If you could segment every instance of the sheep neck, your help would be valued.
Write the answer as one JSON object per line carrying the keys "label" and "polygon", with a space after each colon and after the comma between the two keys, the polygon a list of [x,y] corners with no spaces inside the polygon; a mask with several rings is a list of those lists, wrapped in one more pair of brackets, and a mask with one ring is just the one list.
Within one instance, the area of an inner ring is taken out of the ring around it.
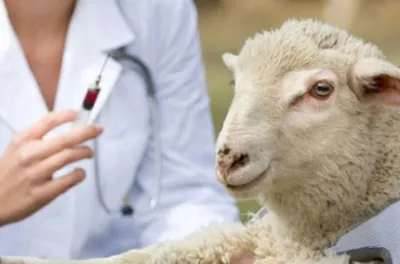
{"label": "sheep neck", "polygon": [[353,229],[360,224],[374,215],[377,211],[372,209],[365,196],[358,196],[355,194],[343,192],[342,194],[334,197],[328,192],[324,192],[315,188],[311,188],[314,192],[310,191],[306,194],[293,190],[293,192],[284,194],[276,192],[271,194],[266,197],[266,202],[268,207],[277,219],[274,223],[277,223],[277,231],[283,235],[305,246],[314,250],[323,250],[334,245],[338,240],[342,236]]}
{"label": "sheep neck", "polygon": [[340,192],[332,192],[317,188],[318,184],[311,186],[306,192],[302,191],[298,188],[294,188],[289,192],[282,193],[278,192],[272,192],[265,197],[268,208],[277,219],[275,227],[279,233],[313,250],[323,250],[336,244],[338,239],[372,217],[391,204],[400,200],[400,191],[394,181],[400,182],[399,178],[400,173],[393,176],[386,177],[382,180],[383,174],[375,173],[368,185],[366,192],[349,192],[345,188]]}

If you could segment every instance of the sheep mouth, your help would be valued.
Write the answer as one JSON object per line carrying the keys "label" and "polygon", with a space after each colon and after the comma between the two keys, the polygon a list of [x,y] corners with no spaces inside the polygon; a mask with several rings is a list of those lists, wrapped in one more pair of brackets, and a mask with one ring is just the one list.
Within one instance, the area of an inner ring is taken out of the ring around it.
{"label": "sheep mouth", "polygon": [[246,183],[239,185],[233,185],[227,184],[226,187],[227,188],[230,190],[235,191],[244,191],[252,188],[260,184],[267,176],[269,168],[269,165],[264,171],[250,181]]}

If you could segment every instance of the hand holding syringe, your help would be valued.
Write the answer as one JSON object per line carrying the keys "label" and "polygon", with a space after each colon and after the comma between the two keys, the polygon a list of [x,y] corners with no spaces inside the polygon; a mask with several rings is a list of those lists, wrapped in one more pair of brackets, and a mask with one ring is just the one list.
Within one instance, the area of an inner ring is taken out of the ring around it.
{"label": "hand holding syringe", "polygon": [[[56,111],[50,113],[30,127],[15,136],[0,158],[0,208],[0,226],[21,220],[34,213],[66,191],[82,181],[85,177],[85,171],[79,168],[74,169],[61,177],[54,179],[53,174],[60,169],[65,167],[72,163],[92,157],[93,153],[89,147],[80,145],[96,138],[104,131],[100,125],[88,125],[91,112],[98,97],[100,90],[99,84],[106,60],[94,85],[89,88],[84,99],[81,110],[77,113],[73,111]],[[45,138],[46,134],[60,125],[73,121],[74,129],[66,134]]]}
{"label": "hand holding syringe", "polygon": [[31,215],[52,201],[60,195],[79,183],[85,178],[85,171],[79,168],[74,169],[69,172],[65,171],[65,173],[62,177],[55,179],[52,177],[55,172],[64,167],[72,163],[85,159],[91,158],[93,154],[92,150],[85,146],[79,146],[84,142],[97,138],[103,131],[102,127],[98,125],[94,125],[79,127],[67,133],[59,134],[49,138],[44,136],[59,126],[72,121],[76,118],[76,112],[68,110],[50,112],[40,120],[18,134],[13,138],[0,158],[0,208],[0,226],[15,222],[23,219]]}

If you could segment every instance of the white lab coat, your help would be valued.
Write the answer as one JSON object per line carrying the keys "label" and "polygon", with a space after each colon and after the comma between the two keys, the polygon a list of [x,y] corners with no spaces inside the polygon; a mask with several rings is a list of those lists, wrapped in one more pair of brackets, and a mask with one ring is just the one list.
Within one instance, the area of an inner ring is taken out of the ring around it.
{"label": "white lab coat", "polygon": [[[104,125],[105,130],[98,140],[95,158],[72,164],[86,169],[87,175],[85,181],[30,217],[17,223],[0,228],[0,255],[14,255],[64,259],[75,259],[108,256],[136,247],[142,247],[161,240],[177,238],[195,230],[204,224],[225,219],[238,220],[238,212],[234,201],[214,178],[214,140],[204,73],[197,31],[197,20],[195,7],[191,0],[79,0],[69,29],[54,109],[79,109],[88,86],[95,78],[105,60],[107,51],[126,45],[129,51],[143,59],[152,70],[157,91],[156,95],[160,114],[163,164],[163,175],[161,201],[157,209],[148,212],[148,203],[155,192],[154,155],[148,104],[143,77],[112,59],[108,61],[103,74],[102,88],[90,121]],[[9,21],[4,3],[0,0],[0,152],[4,150],[13,136],[45,115],[47,109]],[[108,216],[100,206],[96,193],[94,176],[96,171],[100,179],[101,188],[107,204],[114,212]],[[139,212],[125,218],[119,213],[124,197],[129,192],[133,208]],[[71,128],[69,123],[51,133],[65,132]],[[68,166],[56,173],[55,177],[67,173],[72,167]]]}

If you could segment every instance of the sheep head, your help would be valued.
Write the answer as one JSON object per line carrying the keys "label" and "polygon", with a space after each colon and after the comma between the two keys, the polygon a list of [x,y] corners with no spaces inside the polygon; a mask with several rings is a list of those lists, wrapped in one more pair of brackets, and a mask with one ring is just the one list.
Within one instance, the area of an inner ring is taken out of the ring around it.
{"label": "sheep head", "polygon": [[400,105],[400,70],[386,60],[378,48],[355,37],[344,30],[312,20],[289,20],[279,29],[257,34],[252,38],[248,39],[238,55],[227,53],[223,55],[223,61],[234,76],[234,97],[217,140],[217,177],[236,198],[248,198],[259,197],[266,199],[273,196],[278,200],[290,199],[285,205],[301,200],[305,204],[325,207],[332,203],[356,203],[366,193],[373,174],[379,147],[374,138],[374,122],[379,122],[376,117],[380,111]]}

